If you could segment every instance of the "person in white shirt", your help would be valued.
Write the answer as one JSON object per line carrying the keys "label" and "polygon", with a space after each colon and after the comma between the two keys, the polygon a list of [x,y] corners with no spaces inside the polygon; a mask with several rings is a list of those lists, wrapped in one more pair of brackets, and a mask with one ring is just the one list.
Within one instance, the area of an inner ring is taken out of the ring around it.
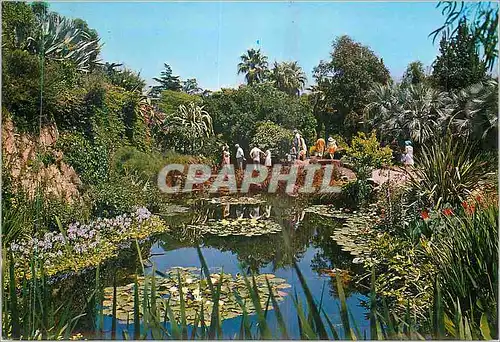
{"label": "person in white shirt", "polygon": [[241,148],[239,144],[235,144],[236,152],[236,157],[235,155],[237,162],[237,168],[241,170],[243,169],[243,161],[245,161],[244,152],[242,148]]}
{"label": "person in white shirt", "polygon": [[254,168],[254,170],[258,170],[258,168],[260,164],[260,155],[265,153],[257,147],[255,146],[250,152],[250,156],[253,160]]}

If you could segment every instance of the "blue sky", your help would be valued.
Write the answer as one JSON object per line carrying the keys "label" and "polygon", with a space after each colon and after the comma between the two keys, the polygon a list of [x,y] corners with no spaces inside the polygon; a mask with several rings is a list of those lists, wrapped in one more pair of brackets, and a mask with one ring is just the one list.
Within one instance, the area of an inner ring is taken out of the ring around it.
{"label": "blue sky", "polygon": [[102,56],[105,61],[124,63],[127,67],[140,72],[149,84],[153,84],[152,78],[160,74],[164,61],[171,65],[175,75],[180,75],[182,79],[196,78],[201,88],[214,90],[223,87],[234,87],[243,82],[243,75],[237,75],[238,57],[250,47],[259,48],[269,57],[269,61],[297,60],[307,74],[309,84],[313,83],[312,70],[322,59],[328,59],[332,41],[337,36],[346,34],[368,46],[382,59],[394,78],[400,78],[409,62],[420,59],[426,66],[432,63],[438,51],[438,41],[434,45],[428,34],[445,22],[435,2],[221,2],[56,2],[50,3],[50,8],[66,16],[85,19],[92,28],[97,30],[104,44]]}

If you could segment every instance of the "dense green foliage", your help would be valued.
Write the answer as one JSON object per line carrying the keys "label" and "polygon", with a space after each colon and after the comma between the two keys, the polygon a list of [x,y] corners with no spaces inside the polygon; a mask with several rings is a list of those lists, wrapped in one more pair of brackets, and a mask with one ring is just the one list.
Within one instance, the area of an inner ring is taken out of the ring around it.
{"label": "dense green foliage", "polygon": [[171,114],[178,110],[180,105],[188,106],[191,103],[201,104],[201,99],[199,96],[190,94],[188,93],[170,90],[166,90],[161,92],[160,98],[158,102],[158,106],[159,110],[167,114]]}
{"label": "dense green foliage", "polygon": [[269,83],[250,86],[243,86],[238,89],[224,89],[213,94],[205,100],[207,111],[212,115],[215,134],[222,134],[223,139],[231,146],[238,143],[247,151],[256,132],[258,121],[271,121],[279,124],[286,129],[292,129],[296,128],[300,130],[306,141],[313,141],[315,137],[314,127],[315,123],[309,106],[298,98],[293,98],[275,88]]}
{"label": "dense green foliage", "polygon": [[[440,53],[432,67],[432,76],[427,76],[420,61],[410,63],[400,84],[393,83],[383,62],[370,48],[345,35],[335,38],[329,60],[321,61],[314,71],[315,83],[302,93],[307,77],[296,61],[276,62],[269,70],[267,57],[260,50],[250,49],[240,57],[236,72],[245,76],[246,86],[203,93],[195,78],[181,80],[167,63],[147,97],[141,95],[146,83],[138,73],[111,62],[100,63],[100,36],[81,19],[68,19],[50,11],[46,3],[9,2],[2,4],[2,87],[4,119],[12,119],[18,132],[36,133],[45,123],[56,127],[60,135],[55,146],[37,152],[29,162],[39,168],[58,167],[63,160],[77,171],[79,197],[71,204],[37,189],[34,197],[14,190],[9,169],[2,169],[2,233],[5,267],[3,289],[8,294],[2,310],[7,336],[31,338],[67,338],[79,317],[56,311],[52,301],[52,290],[44,276],[19,283],[14,274],[15,263],[8,249],[12,242],[58,230],[78,220],[89,223],[94,217],[111,217],[132,212],[138,206],[144,206],[153,212],[163,212],[170,199],[155,186],[158,171],[168,163],[219,163],[223,144],[239,143],[247,153],[254,145],[271,150],[273,157],[281,160],[289,151],[293,129],[299,130],[309,146],[319,137],[333,136],[345,151],[344,165],[354,169],[357,179],[343,185],[342,206],[355,208],[368,206],[378,193],[380,219],[375,229],[371,258],[378,277],[373,274],[370,307],[372,338],[420,338],[416,331],[439,337],[474,338],[496,337],[498,328],[496,320],[498,277],[498,203],[481,203],[481,196],[493,181],[498,143],[498,81],[488,74],[497,59],[496,34],[498,8],[485,5],[443,3],[446,24],[435,33],[443,32]],[[281,257],[294,266],[307,299],[307,310],[294,298],[302,338],[360,338],[348,315],[344,292],[339,281],[340,313],[344,331],[338,331],[310,293],[298,267],[293,262],[294,252]],[[379,142],[413,140],[415,147],[415,167],[406,174],[408,187],[379,186],[376,191],[368,180],[373,169],[391,165],[391,150]],[[186,337],[186,323],[172,320],[169,330],[162,329],[155,310],[156,304],[145,296],[140,304],[146,309],[143,321],[154,337]],[[289,337],[279,318],[280,334],[272,334],[262,307],[257,313],[259,324],[253,331],[244,315],[239,338]],[[390,307],[405,315],[404,319],[376,312],[375,293],[390,299]],[[193,338],[224,336],[216,324],[194,328]],[[463,19],[467,8],[477,10],[472,21]],[[33,275],[42,271],[35,258],[30,261]],[[259,293],[249,286],[250,299],[257,304]],[[279,313],[279,308],[271,297],[268,303]],[[155,292],[154,281],[144,292]],[[211,285],[213,298],[217,299],[217,288]],[[215,309],[213,322],[221,322]],[[140,306],[137,292],[133,307]],[[452,33],[444,31],[458,22]]]}

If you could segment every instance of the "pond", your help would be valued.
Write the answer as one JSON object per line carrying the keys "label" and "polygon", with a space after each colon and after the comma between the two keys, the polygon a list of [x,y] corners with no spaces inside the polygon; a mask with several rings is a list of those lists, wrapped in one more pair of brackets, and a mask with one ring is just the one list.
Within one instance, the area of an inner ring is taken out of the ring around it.
{"label": "pond", "polygon": [[[178,206],[172,206],[172,212],[159,213],[171,228],[170,232],[154,237],[147,246],[149,253],[143,253],[147,258],[145,272],[151,274],[154,269],[164,273],[176,267],[195,268],[199,270],[201,266],[196,246],[199,246],[211,273],[228,273],[234,276],[241,274],[270,274],[283,279],[290,287],[282,290],[283,299],[279,305],[291,338],[299,339],[300,335],[295,305],[292,298],[296,294],[304,306],[306,299],[294,262],[303,276],[312,294],[339,331],[342,331],[340,312],[340,303],[337,294],[335,271],[342,272],[348,308],[361,334],[370,337],[368,314],[365,304],[368,300],[366,291],[362,291],[351,281],[351,277],[360,270],[360,266],[352,263],[352,256],[342,250],[331,237],[333,231],[342,226],[342,222],[304,211],[307,204],[291,197],[268,197],[261,200],[249,199],[243,203],[239,203],[233,198],[231,203],[221,203],[215,200],[198,200],[180,202]],[[242,315],[223,320],[222,326],[225,338],[234,338],[238,336]],[[122,336],[122,330],[128,330],[133,337],[133,324],[118,321],[117,336]],[[104,321],[105,338],[111,338],[111,316],[105,316]],[[274,310],[269,310],[268,322],[278,331]],[[129,283],[126,273],[120,276],[122,280],[120,285]],[[258,319],[254,314],[251,318],[254,327]],[[244,227],[239,230],[232,227]]]}

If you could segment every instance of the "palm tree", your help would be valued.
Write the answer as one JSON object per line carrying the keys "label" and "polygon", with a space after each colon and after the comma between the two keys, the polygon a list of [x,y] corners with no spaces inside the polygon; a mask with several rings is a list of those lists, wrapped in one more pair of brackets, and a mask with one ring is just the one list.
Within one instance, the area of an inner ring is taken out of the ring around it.
{"label": "palm tree", "polygon": [[263,82],[266,78],[268,71],[268,67],[267,56],[264,56],[259,49],[255,50],[254,48],[250,49],[244,54],[240,56],[241,61],[238,65],[238,74],[245,74],[245,78],[248,85],[250,85]]}
{"label": "palm tree", "polygon": [[487,81],[473,85],[460,91],[456,94],[452,94],[452,99],[455,105],[454,115],[450,119],[450,125],[458,135],[477,141],[485,141],[487,144],[492,142],[487,140],[496,140],[498,120],[498,83],[496,79],[492,79]]}
{"label": "palm tree", "polygon": [[295,60],[292,62],[285,62],[279,63],[275,62],[272,71],[271,77],[275,84],[278,89],[283,91],[291,95],[299,95],[301,90],[303,89],[307,80],[306,76],[302,69]]}
{"label": "palm tree", "polygon": [[450,117],[452,109],[451,102],[446,94],[438,91],[425,84],[419,83],[419,84],[402,87],[398,85],[393,86],[389,85],[375,85],[368,94],[369,102],[365,109],[365,116],[370,124],[375,128],[384,136],[389,139],[398,138],[410,138],[417,143],[422,144],[427,141],[434,135],[442,129],[445,123]]}

